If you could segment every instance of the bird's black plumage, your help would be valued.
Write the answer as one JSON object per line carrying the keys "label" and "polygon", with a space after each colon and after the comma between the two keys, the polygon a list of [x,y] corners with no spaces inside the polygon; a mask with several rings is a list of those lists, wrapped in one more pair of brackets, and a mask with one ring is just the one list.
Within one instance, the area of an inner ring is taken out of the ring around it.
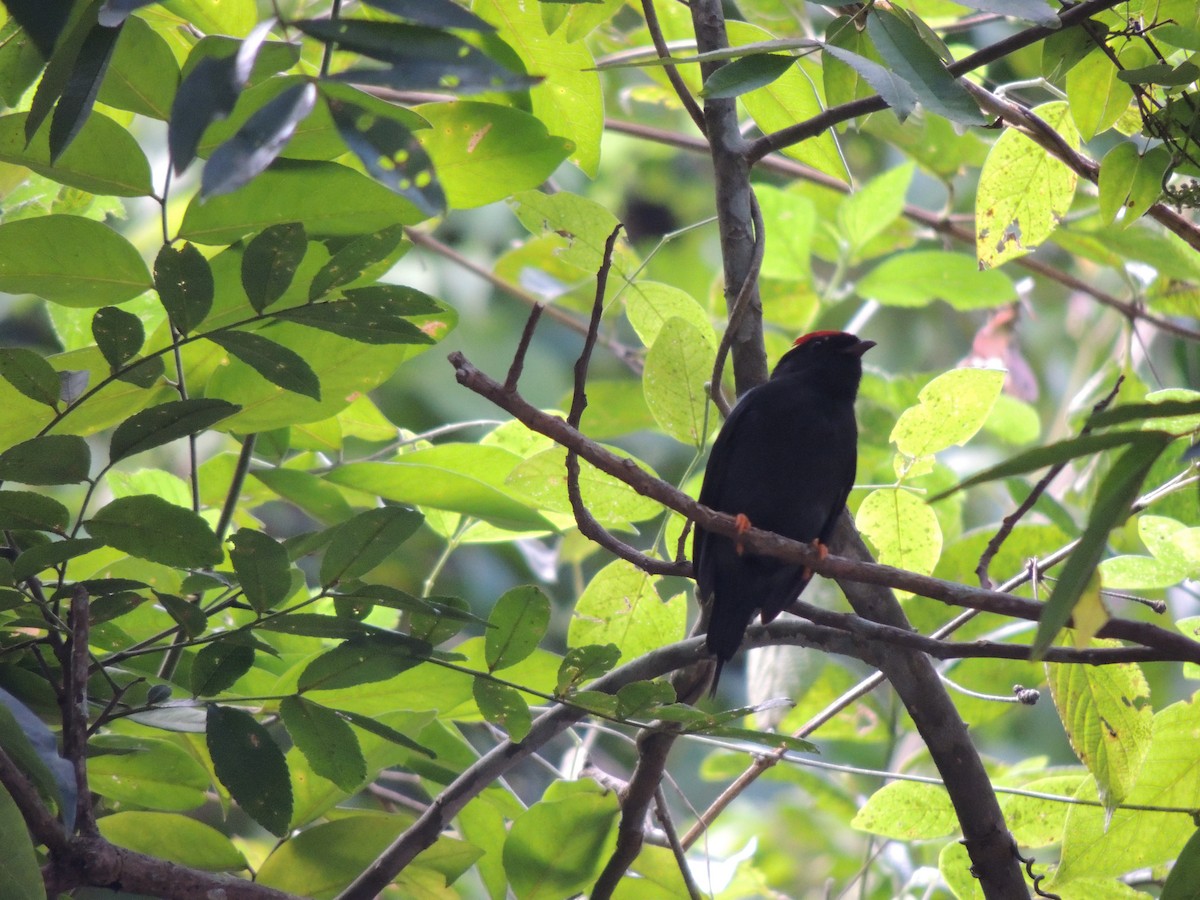
{"label": "bird's black plumage", "polygon": [[[745,515],[753,526],[801,541],[827,543],[857,474],[857,434],[854,403],[861,377],[861,355],[875,344],[844,332],[817,332],[801,337],[777,365],[767,382],[744,394],[727,419],[712,448],[699,499],[702,504],[720,512]],[[723,664],[735,654],[754,615],[760,613],[763,622],[770,622],[799,595],[812,575],[803,566],[739,551],[733,540],[696,526],[694,541],[694,568],[700,596],[712,604],[706,644],[719,662],[712,686],[714,691]]]}

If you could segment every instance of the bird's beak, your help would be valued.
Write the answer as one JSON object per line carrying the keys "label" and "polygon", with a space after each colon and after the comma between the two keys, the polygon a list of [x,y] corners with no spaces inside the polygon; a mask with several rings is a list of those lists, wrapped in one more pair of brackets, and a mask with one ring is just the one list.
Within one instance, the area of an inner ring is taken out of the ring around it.
{"label": "bird's beak", "polygon": [[860,357],[866,352],[876,345],[876,342],[869,340],[860,340],[858,343],[846,348],[843,352],[847,355]]}

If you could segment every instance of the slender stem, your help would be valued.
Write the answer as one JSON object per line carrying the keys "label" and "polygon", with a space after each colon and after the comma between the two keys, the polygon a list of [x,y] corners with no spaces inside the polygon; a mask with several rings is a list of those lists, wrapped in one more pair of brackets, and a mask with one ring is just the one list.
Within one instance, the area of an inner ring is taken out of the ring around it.
{"label": "slender stem", "polygon": [[239,456],[216,529],[218,540],[223,541],[236,511],[241,492],[252,461],[257,434],[252,432],[244,438]]}

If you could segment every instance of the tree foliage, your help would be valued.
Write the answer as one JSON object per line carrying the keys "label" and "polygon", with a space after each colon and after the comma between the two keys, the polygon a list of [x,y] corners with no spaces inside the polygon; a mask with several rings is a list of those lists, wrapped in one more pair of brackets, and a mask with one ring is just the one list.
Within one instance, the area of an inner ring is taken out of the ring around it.
{"label": "tree foliage", "polygon": [[[0,885],[14,899],[102,886],[138,896],[319,897],[809,895],[829,883],[870,896],[1190,897],[1199,858],[1195,584],[1200,577],[1198,250],[1200,12],[1193,0],[1090,0],[1058,10],[1039,0],[933,0],[831,8],[771,1],[669,3],[406,0],[260,5],[251,0],[9,0],[0,38],[0,410]],[[756,384],[797,332],[844,327],[879,341],[861,388],[859,482],[832,556],[753,530],[746,549],[804,561],[830,580],[814,584],[789,619],[750,630],[747,677],[700,701],[706,668],[687,560],[691,522],[732,534],[733,520],[695,504],[699,469],[731,398]]]}

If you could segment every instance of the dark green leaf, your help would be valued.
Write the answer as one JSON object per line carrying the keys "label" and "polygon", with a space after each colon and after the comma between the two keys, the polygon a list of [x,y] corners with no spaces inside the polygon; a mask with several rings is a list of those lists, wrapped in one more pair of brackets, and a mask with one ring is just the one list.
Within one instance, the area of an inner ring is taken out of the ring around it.
{"label": "dark green leaf", "polygon": [[[311,613],[293,613],[272,617],[265,620],[258,626],[265,630],[311,637],[347,639],[374,633],[389,634],[384,630],[350,618]],[[402,644],[406,636],[395,635]]]}
{"label": "dark green leaf", "polygon": [[22,552],[13,563],[13,579],[18,582],[23,581],[53,566],[98,549],[104,546],[101,541],[93,539],[68,539],[38,545]]}
{"label": "dark green leaf", "polygon": [[267,730],[245,711],[209,704],[206,727],[207,746],[217,777],[244,811],[271,833],[281,837],[287,835],[293,808],[293,798],[289,773],[284,755]]}
{"label": "dark green leaf", "polygon": [[132,361],[120,372],[116,376],[118,380],[146,388],[153,386],[165,373],[165,365],[160,354],[137,361]]}
{"label": "dark green leaf", "polygon": [[617,692],[617,715],[623,719],[645,714],[650,711],[677,701],[675,689],[670,683],[661,681],[639,681],[626,685]]}
{"label": "dark green leaf", "polygon": [[215,150],[204,168],[200,194],[205,198],[233,192],[266,169],[279,154],[290,139],[298,124],[312,111],[316,98],[316,86],[310,82],[305,82],[286,89],[253,114],[235,135]]}
{"label": "dark green leaf", "polygon": [[111,463],[202,431],[239,410],[239,406],[220,399],[190,399],[167,402],[138,412],[118,426],[112,436],[109,450]]}
{"label": "dark green leaf", "polygon": [[340,490],[313,474],[285,468],[272,468],[253,471],[253,476],[282,499],[292,503],[319,522],[329,525],[339,524],[354,516],[354,511]]}
{"label": "dark green leaf", "polygon": [[408,112],[364,95],[371,103],[353,102],[338,95],[339,91],[356,91],[348,86],[330,82],[322,87],[332,119],[343,141],[355,153],[371,175],[390,189],[409,200],[427,216],[440,215],[446,208],[445,194],[436,176],[432,160],[413,132],[413,126],[402,113]]}
{"label": "dark green leaf", "polygon": [[1024,20],[1050,28],[1059,28],[1059,21],[1055,9],[1043,0],[961,0],[961,4],[970,8]]}
{"label": "dark green leaf", "polygon": [[149,586],[141,580],[122,578],[93,578],[66,585],[55,591],[52,597],[57,600],[65,600],[71,597],[77,587],[86,590],[91,597],[95,598],[145,589]]}
{"label": "dark green leaf", "polygon": [[139,251],[123,236],[100,222],[74,215],[54,214],[0,223],[0,291],[17,294],[30,293],[66,307],[92,308],[121,303],[139,295],[152,286],[149,273]]}
{"label": "dark green leaf", "polygon": [[407,285],[387,284],[376,284],[370,286],[346,289],[342,292],[345,299],[366,307],[373,307],[383,310],[394,316],[419,316],[443,313],[446,308],[428,295]]}
{"label": "dark green leaf", "polygon": [[114,27],[123,23],[128,17],[132,11],[160,0],[106,0],[99,11],[98,17],[101,24],[110,27]]}
{"label": "dark green leaf", "polygon": [[31,709],[7,691],[0,689],[0,744],[52,809],[56,807],[68,829],[73,828],[78,794],[72,764],[59,755],[56,737]]}
{"label": "dark green leaf", "polygon": [[236,56],[230,55],[222,57],[206,56],[198,61],[179,85],[171,110],[168,129],[168,143],[173,167],[176,173],[182,173],[195,158],[198,145],[205,130],[215,121],[226,118],[235,106],[242,86],[235,81]]}
{"label": "dark green leaf", "polygon": [[229,555],[243,592],[250,605],[259,613],[266,612],[283,601],[290,593],[292,584],[290,564],[286,549],[278,542],[265,533],[244,527],[229,538],[233,545]]}
{"label": "dark green leaf", "polygon": [[889,69],[864,56],[849,50],[829,44],[824,47],[824,52],[850,66],[861,75],[888,105],[900,120],[904,121],[912,112],[918,100],[917,94],[909,83]]}
{"label": "dark green leaf", "polygon": [[19,443],[0,454],[0,481],[15,481],[27,484],[45,485],[78,483],[87,479],[90,468],[90,451],[84,438],[74,435],[45,435]]}
{"label": "dark green leaf", "polygon": [[451,0],[363,0],[367,5],[375,7],[412,22],[436,28],[454,28],[481,31],[495,31],[494,27]]}
{"label": "dark green leaf", "polygon": [[41,355],[31,350],[20,348],[1,348],[0,353],[0,375],[22,394],[37,402],[56,408],[60,397],[60,386],[59,375]]}
{"label": "dark green leaf", "polygon": [[530,655],[537,647],[548,628],[551,610],[550,601],[540,589],[532,585],[526,585],[509,590],[497,600],[488,621],[489,628],[485,634],[485,659],[490,673],[518,663]]}
{"label": "dark green leaf", "polygon": [[531,726],[531,716],[528,704],[519,692],[510,686],[493,682],[483,678],[476,678],[473,683],[473,694],[480,711],[488,722],[506,731],[512,741],[519,742],[527,736]]}
{"label": "dark green leaf", "polygon": [[307,249],[306,235],[302,223],[285,223],[269,227],[254,237],[247,245],[242,259],[241,272],[242,285],[253,308],[259,313],[279,299],[290,285]]}
{"label": "dark green leaf", "polygon": [[320,382],[317,375],[303,358],[293,351],[257,333],[241,331],[210,332],[206,337],[249,366],[270,382],[283,388],[319,401],[321,397]]}
{"label": "dark green leaf", "polygon": [[417,530],[424,518],[415,510],[398,506],[388,506],[363,512],[338,527],[322,561],[319,581],[326,587],[342,580],[359,577],[381,563]]}
{"label": "dark green leaf", "polygon": [[192,692],[199,697],[215,696],[230,687],[252,667],[256,653],[252,645],[226,639],[208,644],[201,648],[192,663],[190,674],[190,684]]}
{"label": "dark green leaf", "polygon": [[315,300],[326,295],[335,289],[359,279],[368,269],[391,258],[404,241],[404,226],[397,225],[355,238],[332,256],[326,264],[315,275],[309,290],[309,300]]}
{"label": "dark green leaf", "polygon": [[1133,421],[1138,422],[1148,419],[1182,417],[1200,414],[1200,400],[1168,400],[1157,403],[1138,403],[1119,406],[1096,414],[1088,420],[1093,427],[1106,427]]}
{"label": "dark green leaf", "polygon": [[391,310],[389,303],[381,303],[373,298],[357,297],[351,299],[307,305],[286,310],[277,314],[278,319],[328,331],[366,344],[432,344],[433,340],[416,326],[402,318]]}
{"label": "dark green leaf", "polygon": [[86,523],[89,534],[130,555],[171,566],[201,568],[215,565],[222,560],[222,548],[210,525],[197,514],[153,495],[137,495],[113,500]]}
{"label": "dark green leaf", "polygon": [[410,618],[410,632],[413,636],[427,641],[435,646],[457,635],[462,629],[464,622],[479,619],[469,614],[469,607],[465,600],[455,597],[435,597],[426,599],[432,611],[415,611]]}
{"label": "dark green leaf", "polygon": [[341,710],[333,710],[337,715],[353,725],[388,741],[420,753],[430,758],[436,758],[437,754],[398,731],[374,719],[362,714]]}
{"label": "dark green leaf", "polygon": [[214,299],[214,282],[211,268],[207,260],[194,245],[186,242],[178,249],[164,243],[155,261],[154,275],[155,287],[174,327],[182,334],[186,334],[200,324],[209,313]]}
{"label": "dark green leaf", "polygon": [[61,3],[47,3],[42,0],[9,0],[5,4],[14,24],[18,24],[32,39],[43,58],[49,59],[62,32],[67,24],[71,8],[71,4]]}
{"label": "dark green leaf", "polygon": [[168,613],[180,626],[187,637],[194,638],[203,634],[207,627],[207,617],[203,610],[195,603],[175,595],[161,592],[154,590],[155,597]]}
{"label": "dark green leaf", "polygon": [[29,117],[26,122],[26,138],[31,140],[55,106],[73,73],[81,47],[96,25],[96,18],[91,10],[85,10],[84,14],[75,18],[69,30],[59,38],[57,44],[46,50],[42,55],[50,61],[43,74],[31,103]]}
{"label": "dark green leaf", "polygon": [[708,99],[730,99],[769,84],[783,75],[796,60],[790,55],[772,54],[756,54],[734,60],[722,66],[706,79],[701,94]]}
{"label": "dark green leaf", "polygon": [[121,28],[113,28],[97,25],[89,32],[80,49],[72,70],[53,114],[49,137],[50,157],[52,162],[58,159],[81,129],[90,114],[113,53]]}
{"label": "dark green leaf", "polygon": [[94,599],[89,606],[89,624],[95,625],[116,619],[138,608],[147,598],[132,592],[107,595]]}
{"label": "dark green leaf", "polygon": [[1159,900],[1196,900],[1200,895],[1200,831],[1195,831],[1180,852],[1169,873],[1159,896]]}
{"label": "dark green leaf", "polygon": [[874,6],[868,20],[868,32],[881,56],[895,73],[912,87],[921,103],[932,113],[942,116],[962,125],[983,125],[987,121],[964,87],[947,71],[941,58],[928,46],[910,23],[895,12]]}
{"label": "dark green leaf", "polygon": [[350,639],[311,661],[300,675],[298,685],[299,691],[339,689],[389,679],[423,662],[433,650],[427,643],[420,647],[421,642],[399,643],[390,636],[372,634]]}
{"label": "dark green leaf", "polygon": [[1147,432],[1134,432],[1130,431],[1083,435],[1018,454],[965,480],[954,487],[930,498],[929,502],[935,502],[970,486],[1033,471],[1062,462],[1132,443],[1138,441]]}
{"label": "dark green leaf", "polygon": [[621,654],[620,648],[613,644],[589,645],[568,649],[559,668],[556,691],[557,696],[565,696],[567,692],[581,684],[599,677],[609,671],[619,662]]}
{"label": "dark green leaf", "polygon": [[1,490],[0,495],[0,530],[41,530],[63,532],[70,520],[70,513],[66,506],[53,498],[32,492]]}
{"label": "dark green leaf", "polygon": [[357,737],[349,725],[332,710],[299,696],[289,696],[281,701],[280,712],[286,727],[295,745],[305,757],[316,774],[331,781],[344,791],[354,793],[366,779],[366,764]]}
{"label": "dark green leaf", "polygon": [[355,68],[339,74],[336,78],[358,84],[384,84],[395,89],[414,90],[452,89],[460,94],[484,91],[511,90],[535,84],[538,80],[512,71],[452,34],[437,29],[392,22],[341,19],[337,20],[302,20],[291,23],[303,32],[322,41],[387,64],[388,68]]}
{"label": "dark green leaf", "polygon": [[725,725],[688,729],[686,733],[699,733],[719,737],[750,742],[772,748],[783,747],[794,752],[811,753],[818,753],[818,748],[810,742],[793,736],[774,732],[765,732]]}
{"label": "dark green leaf", "polygon": [[1186,61],[1175,67],[1167,63],[1160,63],[1138,68],[1117,71],[1117,79],[1132,84],[1152,84],[1166,86],[1178,86],[1190,84],[1200,78],[1200,69],[1194,63]]}
{"label": "dark green leaf", "polygon": [[92,333],[102,354],[113,369],[121,367],[138,353],[144,343],[145,335],[143,326],[139,317],[113,306],[107,306],[98,310],[92,318]]}
{"label": "dark green leaf", "polygon": [[1088,524],[1062,570],[1040,615],[1038,628],[1030,656],[1036,660],[1051,646],[1061,630],[1067,623],[1075,606],[1094,574],[1104,553],[1110,532],[1127,518],[1147,473],[1173,437],[1160,432],[1136,432],[1129,446],[1115,462],[1100,484]]}

